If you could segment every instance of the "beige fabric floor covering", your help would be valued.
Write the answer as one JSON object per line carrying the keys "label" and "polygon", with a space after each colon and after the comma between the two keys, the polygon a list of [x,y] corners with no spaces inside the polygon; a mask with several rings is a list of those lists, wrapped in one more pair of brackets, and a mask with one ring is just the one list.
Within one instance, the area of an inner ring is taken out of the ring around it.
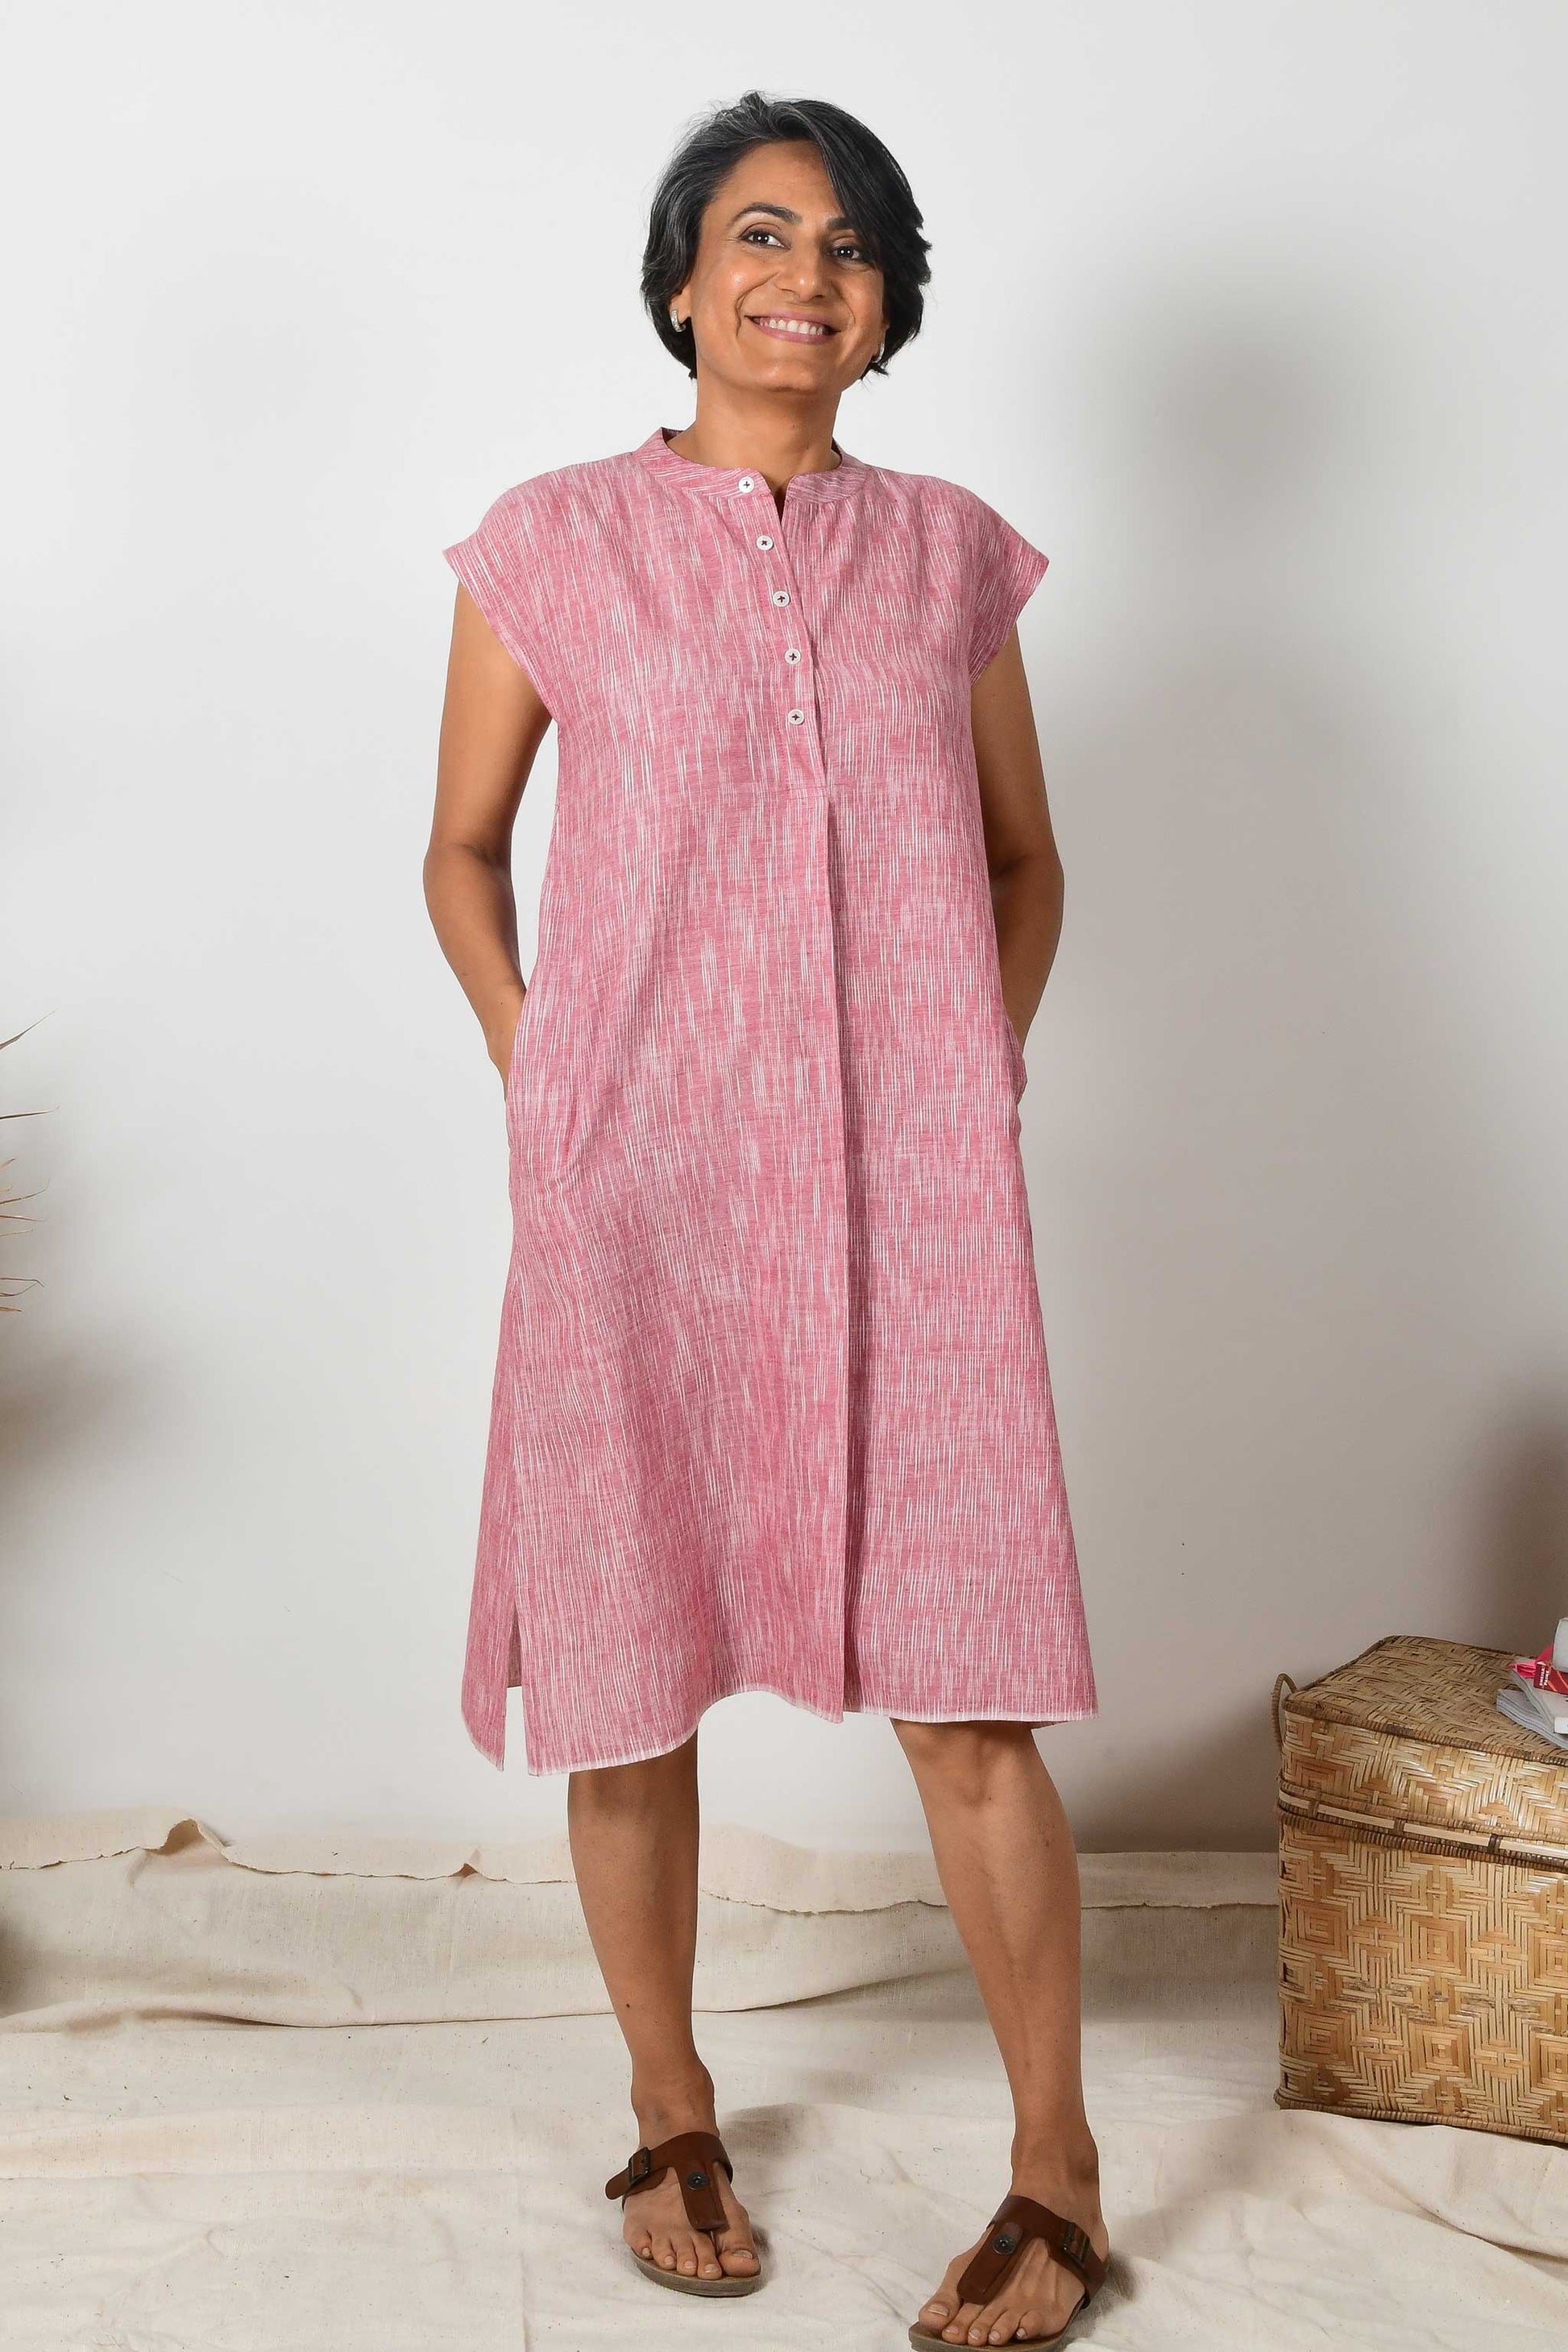
{"label": "beige fabric floor covering", "polygon": [[[913,2308],[1007,2187],[1008,2103],[998,2061],[926,1857],[809,1853],[740,1830],[707,1833],[699,2039],[721,2085],[721,2122],[773,2273],[762,2294],[717,2305],[659,2292],[632,2269],[601,2186],[632,2145],[622,2049],[584,1940],[563,1843],[478,1847],[366,1837],[233,1842],[170,1812],[0,1823],[0,2348],[17,2352],[607,2352],[607,2347],[900,2349]],[[1461,2130],[1365,2123],[1277,2109],[1272,1856],[1085,1856],[1086,2076],[1117,2261],[1083,2341],[1102,2347],[1317,2352],[1331,2342],[1392,2352],[1512,2352],[1568,2343],[1568,2151]]]}

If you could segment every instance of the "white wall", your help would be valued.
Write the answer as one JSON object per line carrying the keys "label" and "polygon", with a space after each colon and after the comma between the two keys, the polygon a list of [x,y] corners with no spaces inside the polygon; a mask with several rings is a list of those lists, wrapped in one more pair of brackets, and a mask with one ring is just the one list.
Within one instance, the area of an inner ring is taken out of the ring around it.
{"label": "white wall", "polygon": [[[1063,952],[1030,1043],[1025,1130],[1046,1319],[1103,1703],[1100,1720],[1044,1736],[1085,1846],[1269,1842],[1272,1675],[1310,1675],[1394,1629],[1536,1646],[1568,1603],[1563,800],[1560,785],[1563,10],[1377,0],[1087,0],[1026,7],[795,6],[771,25],[728,7],[335,5],[37,8],[11,41],[9,362],[0,382],[13,480],[3,550],[11,709],[0,1029],[42,1021],[0,1064],[19,1181],[45,1189],[10,1264],[44,1278],[3,1331],[0,1811],[172,1801],[228,1832],[339,1820],[521,1832],[558,1823],[566,1784],[525,1777],[517,1713],[504,1779],[470,1748],[457,1701],[506,1221],[499,1087],[426,927],[418,886],[453,583],[438,554],[508,482],[687,420],[690,388],[639,319],[635,285],[647,194],[684,120],[749,85],[835,97],[889,139],[926,208],[935,276],[925,336],[840,419],[856,454],[970,482],[1055,558],[1024,625],[1070,898]],[[703,1735],[710,1809],[810,1843],[918,1843],[920,1813],[886,1724],[826,1726],[767,1699],[719,1707]],[[520,889],[531,903],[550,818],[542,773],[520,827]]]}

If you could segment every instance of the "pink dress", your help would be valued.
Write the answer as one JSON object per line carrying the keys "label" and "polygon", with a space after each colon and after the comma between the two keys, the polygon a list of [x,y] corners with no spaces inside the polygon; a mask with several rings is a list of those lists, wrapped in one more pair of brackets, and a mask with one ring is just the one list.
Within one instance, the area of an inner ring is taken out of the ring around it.
{"label": "pink dress", "polygon": [[781,517],[764,478],[683,457],[658,428],[631,451],[537,476],[504,492],[447,559],[559,729],[558,799],[540,905],[538,948],[506,1087],[514,1244],[506,1283],[461,1703],[475,1747],[502,1765],[508,1686],[521,1686],[528,1770],[538,1775],[645,1759],[680,1745],[716,1699],[765,1689],[833,1721],[856,1709],[921,1720],[1084,1718],[1098,1709],[1048,1378],[1018,1129],[1026,1066],[1003,1001],[970,719],[970,685],[998,652],[1047,560],[977,495],[947,480],[841,459],[789,483]]}

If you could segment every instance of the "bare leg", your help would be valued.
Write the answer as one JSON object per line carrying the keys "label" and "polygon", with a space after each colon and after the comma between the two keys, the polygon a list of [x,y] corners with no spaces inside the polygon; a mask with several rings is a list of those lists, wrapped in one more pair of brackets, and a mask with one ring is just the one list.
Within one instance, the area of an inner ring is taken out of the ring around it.
{"label": "bare leg", "polygon": [[[1081,2084],[1080,1916],[1076,1850],[1059,1797],[1026,1726],[1005,1723],[928,1725],[900,1721],[894,1726],[915,1775],[944,1893],[970,1958],[1006,2071],[1015,2110],[1011,2188],[1081,2225],[1102,2259],[1110,2247],[1100,2202],[1098,2153],[1085,2114]],[[1083,2290],[1081,2280],[1035,2241],[1005,2273],[994,2298],[984,2307],[958,2303],[955,2283],[974,2248],[959,2254],[919,2316],[921,2327],[952,2343],[1000,2345],[1017,2336],[1048,2335],[1063,2326]]]}
{"label": "bare leg", "polygon": [[[652,2145],[681,2130],[715,2128],[713,2083],[694,2045],[691,2004],[697,1922],[699,1810],[695,1736],[679,1748],[646,1762],[572,1773],[568,1791],[568,1824],[578,1891],[592,1943],[632,2061],[631,2099],[641,2145]],[[747,2218],[721,2168],[713,2177],[731,2226],[718,2238],[719,2261],[708,2232],[691,2231],[673,2174],[625,2200],[623,2234],[635,2252],[689,2276],[751,2275],[758,2267]]]}

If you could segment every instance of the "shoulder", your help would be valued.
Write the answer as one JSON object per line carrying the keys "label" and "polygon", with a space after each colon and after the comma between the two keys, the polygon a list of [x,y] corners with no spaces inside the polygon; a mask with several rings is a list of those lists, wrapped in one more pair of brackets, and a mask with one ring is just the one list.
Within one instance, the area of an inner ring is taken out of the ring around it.
{"label": "shoulder", "polygon": [[993,506],[968,486],[944,477],[868,464],[867,471],[881,501],[912,518],[918,518],[950,532],[956,530],[977,540],[992,526],[1004,520]]}
{"label": "shoulder", "polygon": [[522,478],[497,494],[486,512],[485,524],[526,539],[547,538],[555,532],[579,530],[595,516],[623,508],[628,494],[636,495],[646,477],[630,452],[626,452],[571,463]]}

